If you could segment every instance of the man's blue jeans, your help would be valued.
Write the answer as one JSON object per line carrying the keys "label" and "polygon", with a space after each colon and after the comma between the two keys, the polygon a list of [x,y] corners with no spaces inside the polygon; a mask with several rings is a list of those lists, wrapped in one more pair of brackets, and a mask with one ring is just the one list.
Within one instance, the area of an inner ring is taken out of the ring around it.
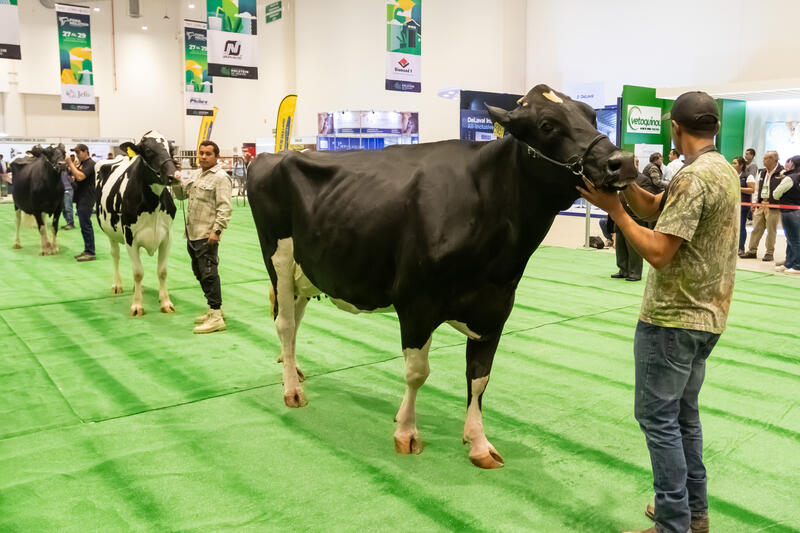
{"label": "man's blue jeans", "polygon": [[706,472],[702,459],[702,431],[698,408],[698,395],[704,379],[706,359],[719,338],[719,334],[693,330],[662,327],[639,321],[636,329],[634,343],[635,365],[635,415],[645,436],[650,454],[654,480],[656,531],[684,533],[690,530],[691,515],[701,515],[707,512]]}
{"label": "man's blue jeans", "polygon": [[784,265],[787,269],[791,268],[796,270],[800,270],[800,209],[791,210],[787,209],[781,211],[782,223],[787,241],[786,256]]}
{"label": "man's blue jeans", "polygon": [[64,199],[63,214],[65,218],[65,225],[74,225],[73,206],[73,189],[65,189],[64,195]]}

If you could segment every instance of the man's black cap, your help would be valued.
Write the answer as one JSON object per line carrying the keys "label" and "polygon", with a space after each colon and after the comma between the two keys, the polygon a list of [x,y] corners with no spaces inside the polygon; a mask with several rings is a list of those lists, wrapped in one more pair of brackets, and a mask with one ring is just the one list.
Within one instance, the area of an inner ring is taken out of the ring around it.
{"label": "man's black cap", "polygon": [[712,97],[706,93],[701,91],[691,91],[683,94],[676,99],[670,112],[663,117],[668,120],[673,120],[680,125],[699,131],[716,131],[718,127],[719,117],[719,112],[716,103]]}
{"label": "man's black cap", "polygon": [[89,150],[87,145],[81,143],[79,144],[78,144],[73,148],[70,150],[75,152],[79,151],[83,151],[88,152],[88,150]]}

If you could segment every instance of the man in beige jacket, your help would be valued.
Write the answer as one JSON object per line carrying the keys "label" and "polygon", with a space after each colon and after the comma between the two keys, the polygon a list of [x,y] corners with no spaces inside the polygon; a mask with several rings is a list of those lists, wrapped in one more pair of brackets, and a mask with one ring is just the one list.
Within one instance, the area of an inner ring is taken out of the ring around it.
{"label": "man in beige jacket", "polygon": [[230,178],[218,163],[219,147],[213,141],[202,141],[198,149],[198,158],[200,169],[194,171],[190,178],[183,180],[173,186],[173,193],[178,200],[188,199],[186,222],[187,249],[192,262],[192,269],[204,292],[208,305],[208,312],[196,318],[194,333],[210,333],[226,329],[221,306],[222,302],[220,279],[218,273],[218,249],[222,231],[226,228],[232,212],[231,202],[232,186]]}

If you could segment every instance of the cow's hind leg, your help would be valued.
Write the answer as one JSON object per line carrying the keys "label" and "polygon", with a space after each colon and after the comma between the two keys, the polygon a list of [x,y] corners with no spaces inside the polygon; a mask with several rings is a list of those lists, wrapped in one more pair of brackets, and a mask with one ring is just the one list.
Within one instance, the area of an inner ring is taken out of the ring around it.
{"label": "cow's hind leg", "polygon": [[401,405],[395,418],[397,424],[394,435],[395,451],[402,454],[418,454],[422,452],[422,445],[416,424],[415,407],[417,392],[426,380],[429,374],[429,368],[428,355],[431,342],[431,337],[419,348],[404,348],[406,388]]}
{"label": "cow's hind leg", "polygon": [[140,251],[138,247],[129,245],[125,248],[127,248],[132,266],[134,285],[133,297],[130,309],[131,316],[143,316],[145,313],[142,301],[142,291],[143,269],[140,256]]}
{"label": "cow's hind leg", "polygon": [[57,239],[58,225],[61,211],[63,207],[63,199],[59,206],[59,210],[52,215],[52,221],[51,225],[52,235],[51,254],[58,254],[59,250],[57,243]]}
{"label": "cow's hind leg", "polygon": [[466,356],[467,360],[467,382],[468,404],[463,440],[470,445],[469,457],[472,463],[479,467],[488,469],[504,467],[504,462],[502,458],[485,436],[482,420],[482,396],[488,383],[493,359],[500,337],[500,333],[496,334],[484,336],[481,340],[468,339]]}
{"label": "cow's hind leg", "polygon": [[168,235],[159,245],[158,254],[158,262],[157,271],[159,282],[159,296],[161,312],[166,313],[170,313],[175,312],[175,308],[169,297],[168,291],[166,285],[168,256],[171,244],[171,240]]}
{"label": "cow's hind leg", "polygon": [[281,343],[281,357],[283,364],[284,403],[289,407],[301,407],[307,404],[297,368],[295,348],[297,327],[295,319],[294,268],[293,245],[290,238],[278,240],[276,251],[270,260],[277,276],[275,295],[275,304],[278,313],[274,317],[276,329]]}
{"label": "cow's hind leg", "polygon": [[119,260],[120,256],[119,243],[109,237],[110,249],[110,253],[112,260],[114,272],[113,273],[112,287],[111,289],[113,294],[119,294],[123,292],[122,283],[119,268]]}
{"label": "cow's hind leg", "polygon": [[15,209],[15,238],[13,248],[16,249],[21,249],[20,238],[20,229],[22,213],[22,209]]}

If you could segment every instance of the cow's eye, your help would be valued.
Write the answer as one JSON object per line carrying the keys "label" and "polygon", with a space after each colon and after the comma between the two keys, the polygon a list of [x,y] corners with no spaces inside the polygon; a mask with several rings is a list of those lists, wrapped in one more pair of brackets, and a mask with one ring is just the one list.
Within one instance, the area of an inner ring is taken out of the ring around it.
{"label": "cow's eye", "polygon": [[547,134],[551,134],[554,129],[554,128],[552,124],[548,122],[545,122],[540,125],[540,129],[542,133]]}

